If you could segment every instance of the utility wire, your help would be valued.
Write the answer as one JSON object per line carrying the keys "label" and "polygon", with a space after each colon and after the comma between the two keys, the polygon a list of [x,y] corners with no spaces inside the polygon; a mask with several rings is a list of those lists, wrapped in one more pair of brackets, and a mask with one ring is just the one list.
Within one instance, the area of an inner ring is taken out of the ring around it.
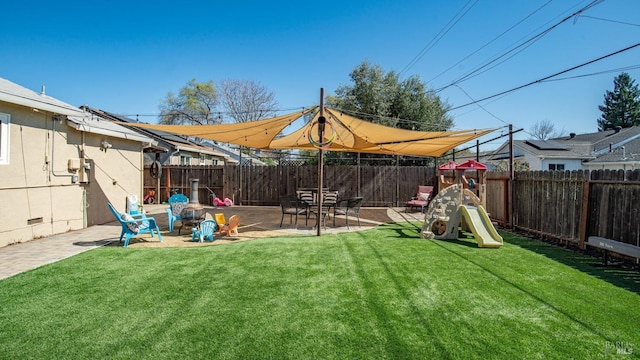
{"label": "utility wire", "polygon": [[[567,16],[555,24],[530,38],[508,51],[488,62],[480,66],[450,83],[436,90],[436,92],[440,92],[447,88],[481,74],[491,69],[516,55],[540,39],[560,25],[603,1],[604,0],[594,0],[584,7],[568,16]],[[481,72],[481,71],[497,61],[512,53],[517,50],[519,51],[499,63]]]}
{"label": "utility wire", "polygon": [[489,111],[484,107],[481,105],[463,89],[458,85],[454,85],[460,90],[479,107],[484,111],[494,118],[507,125],[509,125],[508,123],[495,115]]}
{"label": "utility wire", "polygon": [[640,46],[640,42],[633,45],[598,58],[573,67],[525,84],[490,96],[485,97],[475,101],[462,105],[455,107],[450,108],[449,111],[455,110],[464,107],[475,104],[495,97],[515,91],[535,84],[540,83],[557,76],[574,70],[585,66],[602,60],[612,56],[616,55]]}
{"label": "utility wire", "polygon": [[456,63],[452,65],[448,68],[437,75],[428,81],[426,82],[429,83],[436,79],[469,58],[477,53],[500,38],[509,32],[532,16],[552,2],[554,0],[549,0],[544,4],[516,23],[488,42]]}
{"label": "utility wire", "polygon": [[636,65],[633,65],[625,67],[614,69],[606,70],[598,72],[585,74],[580,75],[570,76],[554,79],[549,79],[542,82],[560,81],[564,80],[581,78],[586,77],[605,74],[610,73],[614,73],[624,72],[637,69],[640,69],[640,64]]}
{"label": "utility wire", "polygon": [[444,28],[440,30],[432,40],[424,46],[422,50],[400,71],[398,75],[401,75],[407,71],[412,67],[425,56],[427,52],[433,48],[460,20],[475,6],[479,0],[475,0],[475,1],[465,12],[465,9],[469,4],[472,0],[468,0],[467,2],[445,26]]}
{"label": "utility wire", "polygon": [[588,18],[598,20],[610,22],[627,25],[633,26],[640,27],[640,24],[631,23],[614,20],[601,18],[590,16],[584,15],[580,15],[580,17]]}

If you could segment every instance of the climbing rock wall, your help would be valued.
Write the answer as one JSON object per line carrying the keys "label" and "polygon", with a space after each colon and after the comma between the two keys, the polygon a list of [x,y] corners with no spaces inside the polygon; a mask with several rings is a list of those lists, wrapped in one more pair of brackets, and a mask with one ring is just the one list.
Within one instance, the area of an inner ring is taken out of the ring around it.
{"label": "climbing rock wall", "polygon": [[427,239],[454,239],[458,237],[458,229],[461,219],[461,215],[458,208],[463,202],[463,190],[461,184],[457,184],[448,187],[440,191],[430,203],[425,214],[425,218],[421,233],[421,237]]}

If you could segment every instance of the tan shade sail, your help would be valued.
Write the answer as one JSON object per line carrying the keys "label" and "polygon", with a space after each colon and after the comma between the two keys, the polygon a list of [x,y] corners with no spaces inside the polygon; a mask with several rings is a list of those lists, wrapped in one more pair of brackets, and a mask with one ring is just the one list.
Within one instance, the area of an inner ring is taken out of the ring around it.
{"label": "tan shade sail", "polygon": [[[405,155],[438,157],[457,146],[496,130],[492,129],[445,131],[430,132],[401,129],[376,124],[347,115],[325,107],[325,116],[328,122],[325,126],[324,139],[317,139],[317,126],[313,126],[319,117],[318,107],[310,109],[268,119],[242,123],[206,125],[168,125],[129,123],[125,125],[134,126],[239,145],[259,149],[299,149],[316,150],[309,140],[309,134],[317,141],[324,142],[333,139],[332,145],[325,150],[329,151],[358,152],[399,155]],[[300,117],[315,112],[313,117],[301,128],[285,136],[279,136],[282,131]]]}
{"label": "tan shade sail", "polygon": [[271,142],[285,128],[296,120],[308,113],[313,111],[318,108],[313,108],[272,118],[242,123],[202,125],[164,125],[156,124],[122,123],[126,125],[167,132],[182,135],[195,137],[253,148],[264,149],[268,149]]}
{"label": "tan shade sail", "polygon": [[[429,156],[438,157],[457,146],[496,130],[495,129],[445,131],[430,132],[401,129],[376,124],[347,115],[331,109],[325,108],[325,116],[329,123],[326,127],[323,142],[333,137],[334,141],[326,151],[360,152],[399,155]],[[318,142],[316,127],[311,128],[311,133],[309,133],[310,125],[317,121],[319,115],[317,112],[307,125],[288,135],[271,141],[270,149],[316,149],[308,139],[309,134]]]}

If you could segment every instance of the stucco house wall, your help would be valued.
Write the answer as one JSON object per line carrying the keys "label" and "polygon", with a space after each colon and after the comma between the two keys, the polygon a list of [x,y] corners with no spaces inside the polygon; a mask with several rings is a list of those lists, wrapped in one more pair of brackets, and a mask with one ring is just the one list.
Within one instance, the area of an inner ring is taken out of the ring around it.
{"label": "stucco house wall", "polygon": [[[14,84],[0,78],[4,93],[0,99],[0,115],[8,121],[2,129],[0,140],[7,153],[3,153],[0,167],[0,247],[82,228],[96,224],[108,223],[115,220],[105,204],[110,200],[120,211],[124,211],[126,194],[135,194],[142,198],[143,164],[142,150],[145,145],[140,136],[124,132],[113,131],[114,123],[103,129],[97,121],[83,123],[83,119],[92,120],[79,109],[75,110],[69,105],[58,108],[63,103],[42,94],[43,105],[39,109],[40,94],[26,92]],[[25,96],[29,97],[28,106],[10,102],[6,88],[17,90],[21,98]],[[107,142],[109,147],[102,146]]]}

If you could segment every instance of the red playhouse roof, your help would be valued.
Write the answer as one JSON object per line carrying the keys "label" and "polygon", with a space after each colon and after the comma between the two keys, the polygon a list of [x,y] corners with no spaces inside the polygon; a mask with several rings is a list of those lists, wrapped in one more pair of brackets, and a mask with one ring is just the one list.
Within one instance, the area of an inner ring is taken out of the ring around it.
{"label": "red playhouse roof", "polygon": [[464,162],[458,165],[457,164],[456,170],[477,170],[486,171],[487,167],[481,163],[478,162],[474,160],[468,160]]}
{"label": "red playhouse roof", "polygon": [[438,170],[456,170],[457,165],[458,166],[454,161],[450,161],[448,162],[443,164],[438,167]]}

